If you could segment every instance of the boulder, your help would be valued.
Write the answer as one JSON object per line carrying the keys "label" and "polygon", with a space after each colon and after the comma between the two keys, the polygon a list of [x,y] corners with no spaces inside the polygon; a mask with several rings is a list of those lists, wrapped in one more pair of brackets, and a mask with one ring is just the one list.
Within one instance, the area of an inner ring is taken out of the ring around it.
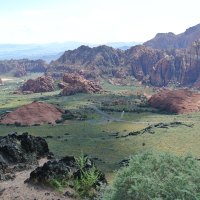
{"label": "boulder", "polygon": [[30,79],[22,85],[20,89],[21,89],[22,92],[25,92],[30,91],[34,93],[50,92],[54,90],[54,79],[53,81],[52,77],[48,76],[43,76],[45,77],[38,77],[38,78],[34,80],[35,79]]}
{"label": "boulder", "polygon": [[22,170],[27,168],[34,164],[36,164],[38,159],[49,155],[49,150],[47,142],[42,138],[29,135],[27,132],[20,135],[19,136],[16,132],[6,136],[0,137],[0,180],[6,180],[14,177],[14,175],[15,171]]}

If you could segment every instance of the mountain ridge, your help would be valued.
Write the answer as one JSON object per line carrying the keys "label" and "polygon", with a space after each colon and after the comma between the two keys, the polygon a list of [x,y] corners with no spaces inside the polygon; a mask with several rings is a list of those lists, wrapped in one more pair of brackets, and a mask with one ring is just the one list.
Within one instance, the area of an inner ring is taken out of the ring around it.
{"label": "mountain ridge", "polygon": [[165,49],[184,48],[189,48],[193,43],[194,42],[200,38],[200,24],[198,24],[196,25],[191,27],[185,30],[185,32],[178,34],[177,35],[171,32],[165,33],[157,33],[155,37],[153,39],[149,40],[144,43],[143,44],[150,47],[160,49]]}

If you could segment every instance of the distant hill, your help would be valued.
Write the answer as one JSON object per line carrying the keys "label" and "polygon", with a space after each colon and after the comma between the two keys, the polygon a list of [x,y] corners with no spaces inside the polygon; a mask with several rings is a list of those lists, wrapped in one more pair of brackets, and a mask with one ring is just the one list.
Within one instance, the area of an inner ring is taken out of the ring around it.
{"label": "distant hill", "polygon": [[106,45],[112,47],[116,49],[126,50],[132,47],[133,46],[135,46],[141,44],[140,42],[113,42],[111,43],[106,43]]}
{"label": "distant hill", "polygon": [[[91,47],[94,47],[99,45],[97,44],[91,44],[79,42],[62,42],[64,43],[59,43],[39,44],[0,44],[0,60],[11,59],[24,59],[24,58],[33,60],[42,59],[48,62],[58,59],[65,51],[69,50],[73,50],[77,48],[82,45],[87,45]],[[135,42],[118,42],[114,43],[108,43],[111,47],[125,50],[137,44],[139,44]]]}
{"label": "distant hill", "polygon": [[74,50],[67,50],[60,58],[55,61],[51,62],[47,69],[49,73],[56,77],[58,77],[67,72],[75,72],[80,73],[87,78],[109,77],[115,77],[123,79],[129,76],[133,76],[138,80],[146,84],[160,87],[169,85],[186,86],[200,88],[200,71],[199,66],[200,62],[199,55],[196,54],[195,47],[189,50],[187,49],[179,49],[167,50],[151,48],[144,45],[137,45],[126,50],[117,49],[104,45],[96,47],[81,46]]}
{"label": "distant hill", "polygon": [[176,35],[175,34],[171,32],[167,33],[159,33],[152,39],[144,43],[145,46],[148,46],[153,48],[162,49],[168,49],[183,48],[187,48],[191,46],[194,41],[200,39],[200,24],[196,24],[198,25],[189,28],[184,32],[180,34]]}
{"label": "distant hill", "polygon": [[43,59],[49,62],[50,61],[59,58],[62,53],[67,50],[74,49],[82,45],[82,43],[76,42],[65,42],[63,43],[59,43],[39,44],[0,44],[0,60],[9,59],[22,59],[26,58],[31,59]]}

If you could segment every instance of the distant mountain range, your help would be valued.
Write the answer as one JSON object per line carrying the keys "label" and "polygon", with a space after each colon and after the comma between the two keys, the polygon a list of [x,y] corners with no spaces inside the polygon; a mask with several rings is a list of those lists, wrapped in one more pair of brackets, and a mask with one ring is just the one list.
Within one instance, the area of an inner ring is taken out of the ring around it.
{"label": "distant mountain range", "polygon": [[187,29],[186,30],[186,31],[177,35],[171,32],[165,33],[159,33],[152,39],[144,43],[144,45],[154,48],[159,49],[170,49],[183,48],[187,48],[191,46],[193,42],[200,39],[200,24],[198,24],[194,26]]}
{"label": "distant mountain range", "polygon": [[[77,48],[82,45],[87,45],[91,47],[94,47],[99,45],[97,44],[92,44],[77,42],[62,42],[64,43],[59,43],[39,44],[0,44],[0,60],[9,59],[21,59],[26,58],[35,60],[38,59],[42,59],[48,62],[52,60],[56,60],[58,58],[62,55],[64,51],[68,50],[72,50]],[[107,43],[106,45],[113,47],[113,48],[117,48],[125,50],[139,43],[135,42],[117,42],[115,43]]]}
{"label": "distant mountain range", "polygon": [[200,89],[200,24],[189,28],[183,33],[176,35],[173,33],[158,33],[155,38],[146,42],[142,45],[133,46],[137,43],[110,43],[98,46],[71,42],[59,44],[58,43],[42,45],[4,45],[0,46],[0,55],[6,54],[11,55],[11,50],[15,56],[23,55],[28,58],[42,58],[46,60],[54,60],[48,64],[41,60],[36,61],[26,60],[20,60],[0,61],[0,73],[4,73],[10,71],[16,76],[22,76],[28,72],[44,72],[58,78],[67,72],[74,72],[82,74],[88,79],[97,79],[100,77],[114,77],[124,80],[127,76],[132,76],[143,83],[158,87],[174,85],[184,87],[192,87]]}

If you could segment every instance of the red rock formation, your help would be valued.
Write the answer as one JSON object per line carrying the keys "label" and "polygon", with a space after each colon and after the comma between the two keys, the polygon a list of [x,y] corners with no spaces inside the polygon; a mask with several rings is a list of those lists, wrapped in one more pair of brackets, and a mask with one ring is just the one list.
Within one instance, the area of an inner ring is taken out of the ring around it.
{"label": "red rock formation", "polygon": [[181,89],[172,91],[170,90],[164,89],[152,96],[150,98],[148,101],[151,106],[155,108],[156,108],[172,113],[182,114],[186,113],[195,112],[200,110],[200,94],[186,89]]}
{"label": "red rock formation", "polygon": [[61,93],[61,95],[72,95],[78,93],[95,93],[101,91],[101,87],[92,81],[86,80],[84,77],[77,74],[65,74],[63,77],[63,82],[65,83],[65,87],[63,89]]}
{"label": "red rock formation", "polygon": [[15,71],[18,71],[18,69],[22,69],[26,71],[27,72],[45,72],[47,67],[47,64],[42,60],[34,60],[22,59],[16,60],[10,59],[12,60],[1,60],[0,63],[0,74],[11,72],[14,72],[15,75]]}
{"label": "red rock formation", "polygon": [[41,102],[33,102],[33,103],[26,105],[23,106],[10,113],[7,114],[0,119],[0,124],[10,124],[29,125],[39,124],[48,123],[55,123],[55,121],[61,119],[61,117],[64,112],[64,110],[62,110],[59,108],[47,103]]}
{"label": "red rock formation", "polygon": [[23,68],[17,68],[14,74],[15,77],[21,77],[27,75],[27,73],[25,69]]}
{"label": "red rock formation", "polygon": [[133,47],[125,51],[125,59],[124,64],[129,70],[137,79],[141,81],[145,76],[149,75],[152,69],[158,61],[164,57],[164,52],[147,47],[142,45],[138,45],[138,46]]}
{"label": "red rock formation", "polygon": [[22,85],[21,90],[23,92],[32,91],[30,92],[36,93],[45,92],[49,92],[54,90],[54,81],[50,76],[46,76],[44,77],[39,77],[36,79],[34,79],[36,80],[30,79]]}

